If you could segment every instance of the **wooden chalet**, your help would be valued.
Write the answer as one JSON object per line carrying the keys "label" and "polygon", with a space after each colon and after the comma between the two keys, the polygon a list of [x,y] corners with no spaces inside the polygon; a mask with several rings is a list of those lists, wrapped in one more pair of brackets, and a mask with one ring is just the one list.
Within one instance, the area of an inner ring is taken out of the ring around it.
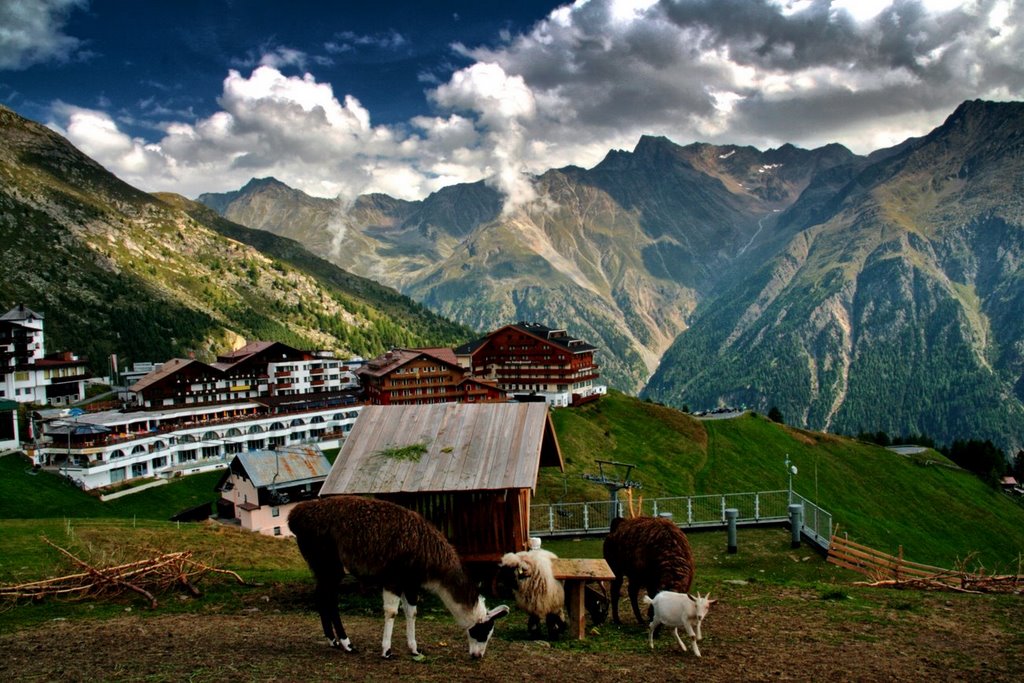
{"label": "wooden chalet", "polygon": [[540,466],[563,468],[561,453],[545,403],[448,403],[428,405],[366,406],[343,445],[319,495],[361,494],[389,500],[420,512],[449,538],[464,560],[471,562],[496,562],[504,552],[525,550],[529,534],[531,501]]}
{"label": "wooden chalet", "polygon": [[172,358],[138,380],[130,389],[140,406],[149,409],[212,403],[252,400],[258,399],[263,403],[280,403],[300,400],[305,401],[356,388],[355,376],[342,361],[294,348],[279,342],[256,341],[218,357],[217,361],[209,364],[193,359]]}
{"label": "wooden chalet", "polygon": [[356,371],[366,395],[368,402],[376,405],[429,404],[452,402],[490,402],[506,400],[506,393],[493,382],[470,376],[467,370],[460,365],[451,349],[441,348],[399,349],[390,351],[368,362]]}
{"label": "wooden chalet", "polygon": [[533,322],[517,322],[500,328],[479,339],[456,348],[454,353],[460,364],[476,378],[492,381],[519,401],[542,400],[555,407],[579,405],[596,399],[606,391],[606,386],[594,384],[599,378],[598,366],[593,357],[597,347],[569,335],[565,329],[552,328]]}

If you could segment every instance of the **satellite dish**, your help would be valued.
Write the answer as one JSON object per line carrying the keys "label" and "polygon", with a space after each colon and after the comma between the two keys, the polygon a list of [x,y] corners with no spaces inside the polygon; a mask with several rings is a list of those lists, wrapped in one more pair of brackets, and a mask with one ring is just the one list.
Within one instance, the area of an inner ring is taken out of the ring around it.
{"label": "satellite dish", "polygon": [[796,466],[794,465],[795,466],[791,466],[790,470],[791,474],[796,475],[798,471]]}

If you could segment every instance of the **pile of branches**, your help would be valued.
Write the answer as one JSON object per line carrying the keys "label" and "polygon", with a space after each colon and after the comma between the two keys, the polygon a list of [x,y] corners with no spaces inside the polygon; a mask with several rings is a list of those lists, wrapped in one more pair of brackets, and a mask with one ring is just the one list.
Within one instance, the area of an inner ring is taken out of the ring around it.
{"label": "pile of branches", "polygon": [[114,597],[130,592],[136,593],[148,600],[151,609],[156,609],[158,605],[156,595],[172,588],[182,588],[196,598],[202,593],[195,585],[196,581],[208,572],[230,575],[243,585],[249,585],[236,572],[212,567],[192,558],[192,551],[185,551],[160,555],[152,558],[109,567],[95,567],[45,538],[44,542],[56,549],[83,571],[73,574],[14,585],[0,586],[0,599],[13,600],[25,599],[38,600],[52,596],[83,598]]}
{"label": "pile of branches", "polygon": [[856,585],[865,585],[873,587],[886,587],[916,590],[933,590],[980,594],[985,593],[1004,593],[1024,595],[1024,575],[1019,571],[1015,574],[996,574],[988,573],[982,568],[971,571],[968,567],[974,555],[959,563],[955,569],[947,570],[938,570],[931,574],[897,575],[885,579],[881,574],[875,576],[873,581],[855,582]]}

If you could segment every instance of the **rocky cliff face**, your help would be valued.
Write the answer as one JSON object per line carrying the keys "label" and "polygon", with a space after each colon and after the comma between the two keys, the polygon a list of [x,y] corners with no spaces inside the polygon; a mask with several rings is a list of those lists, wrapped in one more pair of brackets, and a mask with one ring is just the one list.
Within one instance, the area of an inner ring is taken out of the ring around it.
{"label": "rocky cliff face", "polygon": [[[270,191],[258,184],[227,195],[204,195],[201,200],[234,220],[295,237],[350,270],[396,287],[438,312],[481,330],[516,320],[533,320],[567,327],[601,347],[604,376],[617,386],[637,391],[657,365],[659,357],[685,325],[687,317],[701,298],[714,289],[734,261],[760,242],[779,207],[789,206],[817,173],[856,158],[838,145],[807,152],[790,146],[763,153],[751,148],[692,145],[683,148],[663,138],[643,137],[632,152],[614,151],[594,169],[567,168],[549,171],[535,180],[539,201],[503,215],[500,195],[483,183],[449,187],[420,202],[402,202],[377,195],[359,198],[351,207],[340,207],[333,216],[307,214],[299,221],[288,218],[296,212],[286,207],[268,208],[254,216],[248,212]],[[274,200],[304,206],[306,200],[278,196]]]}
{"label": "rocky cliff face", "polygon": [[777,404],[789,420],[813,428],[855,433],[882,429],[895,435],[926,433],[945,443],[959,437],[991,438],[1004,447],[1015,448],[1024,442],[1021,377],[1024,341],[1021,317],[1024,241],[1024,117],[1022,104],[965,103],[931,134],[851,174],[848,181],[796,203],[774,228],[788,239],[780,254],[730,288],[708,299],[694,315],[691,326],[669,350],[646,392],[654,398],[697,405],[742,401],[763,409]]}

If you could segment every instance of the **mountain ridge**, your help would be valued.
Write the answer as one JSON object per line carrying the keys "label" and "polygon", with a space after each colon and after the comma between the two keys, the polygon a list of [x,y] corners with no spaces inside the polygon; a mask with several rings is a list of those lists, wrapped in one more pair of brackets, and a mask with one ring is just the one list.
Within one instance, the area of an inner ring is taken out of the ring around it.
{"label": "mountain ridge", "polygon": [[0,297],[10,303],[25,302],[46,315],[49,350],[68,349],[87,355],[96,371],[104,371],[109,354],[118,353],[122,361],[160,361],[190,354],[209,359],[250,339],[271,338],[304,348],[328,349],[347,354],[381,352],[391,343],[435,343],[462,340],[469,330],[438,318],[392,290],[351,275],[316,259],[297,244],[263,245],[266,253],[243,243],[246,238],[261,238],[262,234],[230,223],[196,204],[186,213],[184,198],[156,197],[123,183],[52,130],[0,106],[0,242],[4,245],[0,269]]}

